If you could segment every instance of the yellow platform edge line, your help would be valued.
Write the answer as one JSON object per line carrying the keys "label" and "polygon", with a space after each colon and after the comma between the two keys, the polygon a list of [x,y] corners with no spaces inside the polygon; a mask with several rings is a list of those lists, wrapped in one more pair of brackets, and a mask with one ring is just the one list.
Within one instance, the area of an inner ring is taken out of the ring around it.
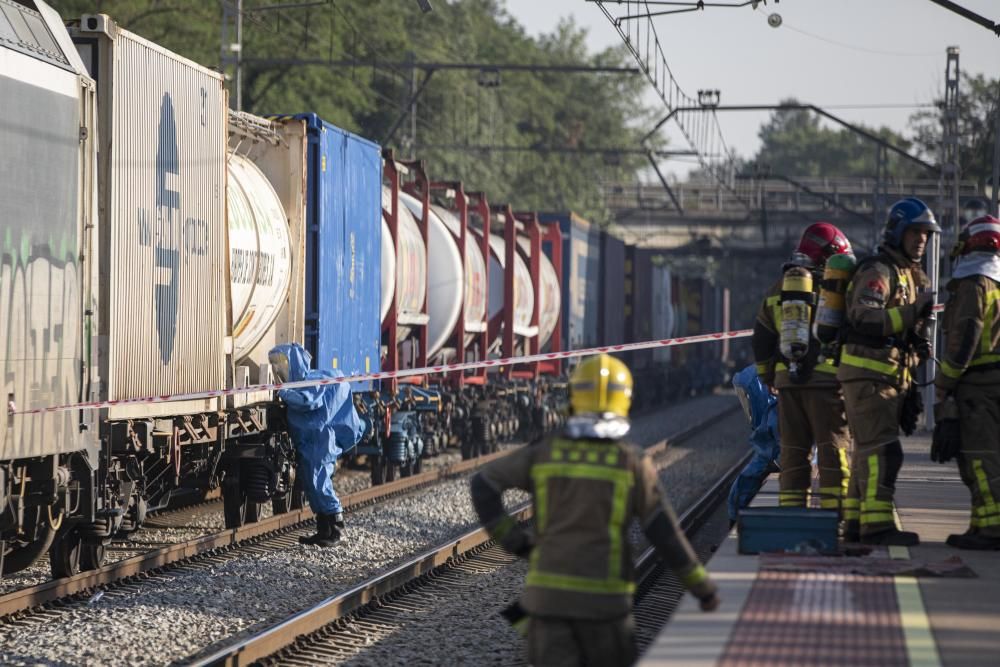
{"label": "yellow platform edge line", "polygon": [[910,576],[895,576],[894,581],[901,622],[908,659],[911,667],[941,667],[940,658],[923,601],[917,578]]}

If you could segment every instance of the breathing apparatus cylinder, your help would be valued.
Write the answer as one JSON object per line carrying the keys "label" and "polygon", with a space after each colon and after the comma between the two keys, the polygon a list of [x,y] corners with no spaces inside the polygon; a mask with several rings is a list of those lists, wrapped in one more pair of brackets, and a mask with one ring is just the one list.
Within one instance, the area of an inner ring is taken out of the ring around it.
{"label": "breathing apparatus cylinder", "polygon": [[789,372],[794,382],[799,379],[801,369],[798,362],[807,355],[810,343],[810,326],[814,300],[812,275],[808,268],[793,266],[786,270],[783,278],[780,297],[781,313],[780,352],[789,362]]}
{"label": "breathing apparatus cylinder", "polygon": [[852,254],[838,254],[830,257],[827,261],[820,287],[819,299],[814,324],[814,335],[824,346],[836,343],[845,315],[846,309],[845,305],[847,288],[856,267],[856,260]]}

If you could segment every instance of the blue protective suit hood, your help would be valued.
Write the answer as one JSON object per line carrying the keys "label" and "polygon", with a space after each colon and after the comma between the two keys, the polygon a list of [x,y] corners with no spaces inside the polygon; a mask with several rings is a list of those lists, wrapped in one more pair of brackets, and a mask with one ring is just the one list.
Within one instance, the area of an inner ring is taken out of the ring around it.
{"label": "blue protective suit hood", "polygon": [[734,375],[733,382],[745,410],[752,429],[749,440],[753,453],[751,460],[734,482],[728,498],[728,508],[730,519],[736,522],[740,509],[747,506],[762,486],[770,471],[778,469],[777,462],[780,455],[780,446],[778,430],[777,399],[768,389],[758,377],[755,367],[750,365]]}
{"label": "blue protective suit hood", "polygon": [[[289,432],[301,458],[316,465],[334,462],[343,451],[351,449],[358,443],[364,432],[364,426],[355,409],[349,383],[339,383],[330,385],[278,390],[278,395],[286,403]],[[287,381],[292,382],[305,380],[344,377],[340,371],[310,369],[311,355],[298,343],[278,345],[268,353],[272,363],[277,366],[287,360]]]}
{"label": "blue protective suit hood", "polygon": [[742,392],[747,402],[743,404],[745,409],[749,408],[748,418],[752,429],[756,430],[767,416],[772,406],[776,406],[777,400],[758,377],[755,367],[751,364],[734,375],[732,382],[738,392]]}

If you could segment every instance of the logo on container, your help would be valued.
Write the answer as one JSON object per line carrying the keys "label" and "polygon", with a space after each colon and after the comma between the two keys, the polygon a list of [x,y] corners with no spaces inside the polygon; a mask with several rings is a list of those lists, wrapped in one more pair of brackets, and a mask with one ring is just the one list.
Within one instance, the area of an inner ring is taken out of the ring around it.
{"label": "logo on container", "polygon": [[183,253],[185,267],[191,260],[208,256],[209,238],[208,223],[203,219],[193,217],[183,218],[181,211],[181,195],[180,166],[175,109],[170,93],[164,93],[161,101],[155,162],[155,212],[151,223],[149,211],[142,208],[138,212],[139,242],[141,246],[153,246],[153,294],[157,335],[161,361],[166,365],[171,359],[176,345],[181,285],[181,257]]}

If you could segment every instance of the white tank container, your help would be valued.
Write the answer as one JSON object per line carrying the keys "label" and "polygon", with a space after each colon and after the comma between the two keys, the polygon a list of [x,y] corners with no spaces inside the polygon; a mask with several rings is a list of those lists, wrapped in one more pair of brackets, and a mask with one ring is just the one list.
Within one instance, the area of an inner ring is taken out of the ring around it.
{"label": "white tank container", "polygon": [[227,193],[234,358],[238,361],[253,349],[277,318],[288,295],[291,272],[290,236],[285,212],[275,191],[260,169],[241,155],[234,154],[229,157],[228,171],[229,179]]}
{"label": "white tank container", "polygon": [[[515,253],[514,280],[514,327],[516,335],[528,335],[532,334],[530,325],[534,304],[534,297],[529,268],[519,253]],[[491,250],[489,287],[490,293],[489,305],[490,319],[502,311],[505,305],[504,294],[504,270],[506,265],[505,242],[503,238],[491,233],[489,241]]]}
{"label": "white tank container", "polygon": [[[425,299],[427,282],[427,258],[422,237],[417,223],[405,205],[400,200],[398,233],[399,253],[394,253],[388,224],[383,224],[383,237],[382,246],[384,251],[382,263],[383,269],[382,312],[383,322],[388,312],[394,291],[395,292],[399,317],[402,323],[397,328],[397,337],[400,342],[409,336],[411,328],[405,324],[407,320],[419,315]],[[387,217],[391,202],[391,195],[388,188],[383,188],[383,201],[384,217]],[[392,260],[392,269],[388,273],[395,275],[395,280],[386,284],[384,279],[387,274],[385,260],[386,255]]]}
{"label": "white tank container", "polygon": [[[461,254],[454,238],[440,218],[432,209],[429,213],[428,240],[428,265],[434,269],[428,273],[428,358],[432,357],[443,347],[456,326],[464,297],[463,271]],[[421,219],[423,212],[422,202],[409,194],[401,192],[399,196],[402,204],[411,212],[415,219]]]}
{"label": "white tank container", "polygon": [[[480,327],[486,316],[487,281],[486,264],[478,241],[471,228],[467,230],[466,245],[466,271],[464,279],[465,319],[466,330],[477,331]],[[436,212],[438,216],[456,239],[460,238],[460,222],[456,214],[442,206],[432,205],[432,211]],[[470,344],[475,336],[474,332],[466,335],[465,345]]]}
{"label": "white tank container", "polygon": [[[555,329],[559,317],[561,306],[561,290],[559,278],[548,256],[542,253],[540,265],[540,277],[541,285],[539,290],[540,298],[539,329],[539,349],[543,348],[549,341]],[[525,262],[530,256],[530,239],[523,236],[518,236],[518,246],[524,252]]]}

